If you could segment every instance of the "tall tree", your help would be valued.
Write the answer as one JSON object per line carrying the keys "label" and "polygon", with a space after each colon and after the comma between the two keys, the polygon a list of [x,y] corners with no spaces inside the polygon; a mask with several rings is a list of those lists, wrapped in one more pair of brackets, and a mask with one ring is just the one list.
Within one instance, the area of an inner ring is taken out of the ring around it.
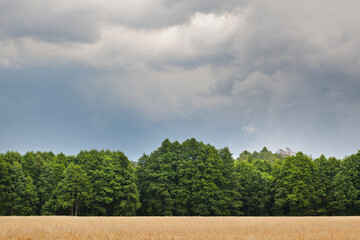
{"label": "tall tree", "polygon": [[88,177],[86,173],[82,169],[79,165],[75,165],[71,162],[65,170],[63,174],[63,179],[59,183],[56,189],[57,200],[56,204],[56,208],[60,208],[69,209],[72,216],[77,216],[79,208],[80,208],[80,204],[88,205],[92,197],[92,191],[90,182]]}
{"label": "tall tree", "polygon": [[269,177],[266,173],[261,173],[254,165],[246,161],[237,161],[235,167],[237,175],[236,180],[239,184],[237,190],[240,194],[243,205],[240,209],[243,214],[249,216],[268,215],[269,193]]}
{"label": "tall tree", "polygon": [[54,160],[45,164],[39,177],[39,180],[37,185],[38,193],[40,198],[39,198],[41,205],[41,215],[52,215],[58,213],[67,214],[64,212],[56,212],[56,201],[57,197],[56,192],[57,185],[59,184],[62,179],[62,176],[65,169],[65,165],[60,160],[59,162],[56,157]]}
{"label": "tall tree", "polygon": [[333,195],[335,187],[333,180],[339,169],[340,161],[333,157],[330,157],[328,160],[323,154],[319,158],[315,159],[315,163],[318,167],[318,171],[316,177],[316,182],[315,186],[316,192],[316,201],[317,199],[316,214],[319,215],[334,215],[336,210],[331,203],[335,200]]}
{"label": "tall tree", "polygon": [[11,199],[10,204],[7,215],[34,215],[38,200],[35,187],[32,180],[30,176],[25,176],[21,164],[16,161],[12,163],[10,170],[11,184]]}
{"label": "tall tree", "polygon": [[360,150],[358,153],[346,158],[341,162],[340,166],[339,171],[334,178],[334,187],[335,185],[334,194],[334,200],[331,205],[336,209],[336,213],[339,215],[360,215]]}
{"label": "tall tree", "polygon": [[241,207],[243,206],[242,196],[240,191],[237,191],[242,188],[238,186],[241,184],[237,179],[237,174],[235,166],[235,162],[230,151],[228,147],[219,150],[220,157],[224,163],[220,168],[222,172],[223,178],[219,184],[220,188],[223,192],[224,196],[223,195],[224,200],[223,213],[222,215],[236,215],[234,216],[242,215]]}
{"label": "tall tree", "polygon": [[114,189],[114,193],[113,197],[114,201],[113,214],[116,215],[127,216],[131,216],[135,215],[140,206],[139,193],[136,183],[136,179],[135,170],[131,163],[125,155],[122,152],[118,151],[112,153],[111,157],[114,168],[113,173],[115,177],[110,182],[110,188]]}
{"label": "tall tree", "polygon": [[12,183],[11,179],[10,172],[11,165],[3,159],[2,155],[0,155],[0,215],[6,215],[8,214],[8,210],[11,206],[12,194],[12,188],[11,190]]}
{"label": "tall tree", "polygon": [[22,160],[21,163],[25,174],[31,177],[36,185],[38,181],[39,176],[45,163],[45,162],[42,157],[40,152],[35,153],[33,152],[27,152],[26,154],[22,156]]}
{"label": "tall tree", "polygon": [[241,202],[239,195],[235,190],[236,182],[232,179],[235,175],[234,166],[234,162],[228,149],[217,150],[215,147],[199,142],[194,139],[190,139],[183,142],[181,145],[177,142],[171,143],[168,139],[162,143],[161,147],[149,155],[144,155],[139,161],[137,174],[140,181],[139,186],[140,189],[142,206],[140,214],[149,215],[229,215],[238,213]]}
{"label": "tall tree", "polygon": [[178,210],[182,211],[181,208],[180,203],[175,201],[177,177],[176,174],[178,168],[179,158],[179,144],[177,143],[172,144],[167,138],[158,149],[148,156],[144,154],[139,160],[139,165],[137,172],[138,179],[141,181],[139,185],[140,193],[140,197],[142,201],[142,207],[139,214],[148,215],[173,215],[177,209],[173,205],[178,204]]}
{"label": "tall tree", "polygon": [[275,165],[272,173],[274,181],[273,185],[274,189],[274,203],[273,210],[275,214],[286,215],[312,215],[316,214],[314,210],[316,203],[316,194],[315,192],[316,188],[315,184],[316,184],[315,177],[318,170],[314,162],[307,156],[301,152],[299,152],[294,156],[289,156],[283,161],[281,165]]}
{"label": "tall tree", "polygon": [[134,215],[139,207],[140,206],[139,195],[136,183],[135,171],[133,165],[123,153],[119,151],[114,151],[112,152],[108,150],[104,151],[90,150],[92,151],[81,151],[76,157],[75,162],[78,163],[87,174],[91,183],[94,197],[88,206],[83,206],[83,211],[90,215]]}
{"label": "tall tree", "polygon": [[41,211],[41,207],[43,203],[42,198],[42,194],[40,194],[39,190],[37,186],[38,186],[39,177],[45,164],[45,162],[43,158],[42,157],[42,153],[40,152],[35,153],[33,152],[27,152],[26,154],[22,156],[22,160],[21,164],[23,168],[24,172],[27,176],[31,177],[36,188],[36,193],[39,199],[38,205],[36,207],[34,206],[36,214],[39,215]]}

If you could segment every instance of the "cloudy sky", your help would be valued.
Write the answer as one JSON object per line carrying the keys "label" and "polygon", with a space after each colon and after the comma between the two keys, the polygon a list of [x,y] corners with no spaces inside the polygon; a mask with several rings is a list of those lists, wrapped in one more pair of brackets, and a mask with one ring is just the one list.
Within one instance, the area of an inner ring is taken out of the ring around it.
{"label": "cloudy sky", "polygon": [[83,149],[105,149],[120,150],[133,160],[156,149],[165,138],[181,141],[192,137],[219,147],[229,146],[235,157],[244,150],[260,150],[264,146],[273,151],[286,147],[318,157],[322,152],[327,156],[343,157],[357,152],[360,147],[360,0],[317,0],[313,1],[265,0],[134,0],[130,1],[72,0],[0,0],[0,152],[15,150],[23,153],[30,150],[52,151],[76,154]]}

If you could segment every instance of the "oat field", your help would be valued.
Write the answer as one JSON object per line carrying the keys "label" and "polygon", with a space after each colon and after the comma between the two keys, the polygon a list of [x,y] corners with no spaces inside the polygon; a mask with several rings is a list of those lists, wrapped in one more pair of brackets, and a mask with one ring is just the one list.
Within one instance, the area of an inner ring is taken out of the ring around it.
{"label": "oat field", "polygon": [[0,240],[17,239],[136,239],[322,239],[326,240],[331,239],[360,239],[360,217],[76,217],[54,216],[48,217],[45,216],[41,217],[0,217]]}

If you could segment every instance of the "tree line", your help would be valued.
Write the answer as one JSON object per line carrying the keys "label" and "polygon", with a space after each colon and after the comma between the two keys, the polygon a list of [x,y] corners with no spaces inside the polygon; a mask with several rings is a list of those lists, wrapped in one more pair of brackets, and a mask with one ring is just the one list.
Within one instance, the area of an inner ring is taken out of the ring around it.
{"label": "tree line", "polygon": [[160,147],[148,155],[144,154],[137,162],[132,162],[120,151],[99,150],[82,151],[76,156],[46,152],[28,152],[22,155],[17,152],[8,152],[0,154],[0,215],[67,215],[100,216],[272,216],[333,215],[360,215],[360,151],[341,160],[333,157],[327,158],[323,155],[315,159],[301,152],[294,154],[289,151],[280,151],[273,153],[264,147],[260,152],[242,152],[235,160],[228,148],[217,149],[213,146],[190,138],[182,143],[165,139]]}

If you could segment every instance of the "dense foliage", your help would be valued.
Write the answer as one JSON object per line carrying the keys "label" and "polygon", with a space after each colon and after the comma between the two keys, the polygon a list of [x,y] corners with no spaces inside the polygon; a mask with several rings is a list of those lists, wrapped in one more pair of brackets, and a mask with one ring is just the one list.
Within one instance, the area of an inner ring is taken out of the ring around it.
{"label": "dense foliage", "polygon": [[324,156],[314,159],[300,152],[294,154],[289,150],[273,153],[264,148],[259,152],[243,151],[237,159],[233,158],[228,148],[219,149],[191,138],[182,143],[165,140],[160,147],[149,155],[144,154],[137,163],[132,162],[120,151],[82,151],[76,156],[67,156],[62,153],[56,155],[51,152],[29,152],[23,155],[16,152],[0,153],[0,215],[71,215],[122,216],[141,215],[172,216],[231,216],[253,216],[280,215],[291,216],[314,215],[360,215],[360,152],[340,160],[332,157],[328,159]]}
{"label": "dense foliage", "polygon": [[135,215],[137,210],[140,206],[138,189],[136,185],[136,179],[135,170],[132,164],[122,152],[101,151],[93,150],[91,151],[82,151],[75,157],[62,154],[54,155],[53,153],[29,152],[23,156],[15,152],[9,152],[0,155],[0,205],[0,215],[53,215],[58,214],[69,215]]}

